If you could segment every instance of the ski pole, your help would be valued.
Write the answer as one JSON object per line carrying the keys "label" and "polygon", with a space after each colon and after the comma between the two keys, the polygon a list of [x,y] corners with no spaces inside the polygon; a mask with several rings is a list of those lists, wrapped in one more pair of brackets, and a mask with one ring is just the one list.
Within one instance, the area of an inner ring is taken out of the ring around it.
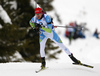
{"label": "ski pole", "polygon": [[54,26],[54,28],[60,27],[65,28],[74,28],[76,27],[68,26]]}
{"label": "ski pole", "polygon": [[54,28],[60,27],[63,28],[70,28],[79,29],[81,30],[85,27],[76,26],[78,27],[66,26],[54,26]]}

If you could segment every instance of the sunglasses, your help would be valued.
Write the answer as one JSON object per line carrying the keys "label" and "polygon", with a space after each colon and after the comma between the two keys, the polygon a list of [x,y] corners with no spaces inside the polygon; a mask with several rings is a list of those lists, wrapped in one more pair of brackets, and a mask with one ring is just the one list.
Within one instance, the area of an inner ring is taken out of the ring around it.
{"label": "sunglasses", "polygon": [[37,14],[34,15],[40,15],[41,13]]}

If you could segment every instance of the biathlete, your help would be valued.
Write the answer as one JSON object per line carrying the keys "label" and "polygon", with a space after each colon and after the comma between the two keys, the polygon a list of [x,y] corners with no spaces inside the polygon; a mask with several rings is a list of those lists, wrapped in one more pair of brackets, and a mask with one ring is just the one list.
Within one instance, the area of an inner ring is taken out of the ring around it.
{"label": "biathlete", "polygon": [[52,21],[49,15],[43,13],[42,9],[40,8],[35,8],[35,16],[31,19],[29,23],[30,23],[31,27],[36,31],[38,29],[39,29],[40,35],[39,41],[40,43],[40,51],[41,61],[42,65],[41,63],[41,69],[45,68],[46,64],[45,57],[45,53],[44,48],[45,50],[45,44],[48,38],[49,38],[55,42],[60,48],[66,52],[74,63],[80,64],[81,62],[75,58],[71,52],[70,52],[68,48],[65,47],[60,38],[57,34],[58,33],[55,33],[54,29],[53,31],[53,26]]}

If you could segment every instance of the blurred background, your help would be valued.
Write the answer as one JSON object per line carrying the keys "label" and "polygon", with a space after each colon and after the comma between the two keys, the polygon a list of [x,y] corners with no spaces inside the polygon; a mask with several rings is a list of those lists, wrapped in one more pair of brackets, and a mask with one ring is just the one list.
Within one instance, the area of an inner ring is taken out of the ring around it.
{"label": "blurred background", "polygon": [[[30,19],[35,15],[34,13],[34,9],[37,7],[42,7],[43,10],[49,15],[53,18],[54,26],[58,26],[55,29],[55,30],[59,36],[60,36],[62,41],[63,41],[65,46],[69,48],[78,58],[84,61],[87,61],[100,63],[100,39],[100,1],[98,0],[0,0],[0,63],[13,62],[27,62],[25,61],[34,62],[40,62],[39,41],[39,34],[36,34],[30,26],[29,23]],[[57,62],[64,62],[64,61],[67,58],[65,54],[54,42],[49,39],[48,39],[45,50],[46,54],[46,58],[47,60],[56,59]],[[66,28],[66,26],[71,27],[73,28]]]}

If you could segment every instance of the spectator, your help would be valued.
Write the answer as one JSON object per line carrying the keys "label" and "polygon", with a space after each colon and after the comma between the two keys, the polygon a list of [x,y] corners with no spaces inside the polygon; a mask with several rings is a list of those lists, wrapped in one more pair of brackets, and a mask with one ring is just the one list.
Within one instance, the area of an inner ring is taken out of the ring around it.
{"label": "spectator", "polygon": [[99,39],[99,36],[100,32],[99,34],[98,29],[96,29],[93,35],[95,37],[98,39]]}
{"label": "spectator", "polygon": [[71,25],[70,24],[68,25],[73,27],[69,28],[67,28],[65,34],[67,38],[68,36],[69,41],[69,45],[70,45],[74,35],[74,27]]}
{"label": "spectator", "polygon": [[73,38],[75,39],[78,38],[85,38],[85,36],[82,31],[83,26],[82,25],[78,25],[75,21],[75,27],[74,28],[75,30]]}

